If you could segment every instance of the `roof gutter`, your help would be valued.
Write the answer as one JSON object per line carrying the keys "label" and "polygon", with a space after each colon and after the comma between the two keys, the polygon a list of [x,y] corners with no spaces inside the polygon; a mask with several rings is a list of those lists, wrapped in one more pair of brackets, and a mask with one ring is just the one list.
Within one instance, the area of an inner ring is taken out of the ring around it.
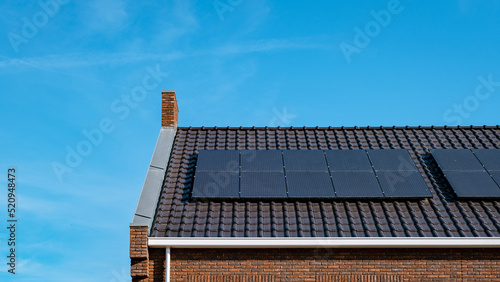
{"label": "roof gutter", "polygon": [[348,238],[344,237],[338,238],[278,238],[182,238],[157,237],[149,237],[148,242],[149,247],[154,248],[500,248],[500,238],[480,237],[449,238],[445,237],[439,238],[433,238],[429,237],[417,238],[402,237],[398,238]]}

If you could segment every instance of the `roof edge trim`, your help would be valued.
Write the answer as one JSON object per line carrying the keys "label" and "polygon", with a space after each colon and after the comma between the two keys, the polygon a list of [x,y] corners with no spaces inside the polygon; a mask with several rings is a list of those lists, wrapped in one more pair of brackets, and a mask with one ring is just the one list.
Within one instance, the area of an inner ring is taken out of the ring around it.
{"label": "roof edge trim", "polygon": [[160,197],[164,179],[167,169],[176,135],[177,127],[162,127],[159,134],[152,158],[151,159],[143,186],[132,221],[129,226],[148,226],[149,230],[150,230],[156,213],[158,201]]}
{"label": "roof edge trim", "polygon": [[258,126],[260,127],[252,126],[207,126],[195,127],[191,126],[187,126],[179,127],[179,129],[184,130],[215,130],[219,129],[228,130],[260,130],[271,129],[290,130],[304,129],[339,130],[359,130],[382,129],[422,129],[431,130],[454,129],[499,129],[500,125],[472,125],[466,126],[456,125],[458,126],[440,125],[437,126],[433,125],[416,125],[408,126],[410,125],[376,126],[371,126],[366,126],[284,126],[286,127],[278,126],[271,127],[269,126]]}
{"label": "roof edge trim", "polygon": [[344,237],[332,238],[281,238],[277,237],[271,238],[225,238],[221,237],[213,238],[180,238],[158,237],[149,237],[148,242],[149,247],[156,248],[162,248],[166,247],[175,248],[500,248],[500,238],[482,237],[462,237],[464,238],[453,237],[433,238],[429,237],[413,238],[409,237],[361,238],[348,238]]}

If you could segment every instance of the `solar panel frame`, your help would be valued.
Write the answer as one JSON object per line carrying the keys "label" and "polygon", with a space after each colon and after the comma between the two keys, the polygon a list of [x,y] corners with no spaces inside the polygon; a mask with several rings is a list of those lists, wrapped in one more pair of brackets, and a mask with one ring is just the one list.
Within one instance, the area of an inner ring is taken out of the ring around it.
{"label": "solar panel frame", "polygon": [[480,162],[486,169],[487,170],[496,171],[500,171],[500,149],[473,149],[472,151],[477,158],[478,158]]}
{"label": "solar panel frame", "polygon": [[458,198],[500,198],[500,188],[490,175],[485,171],[445,171],[444,174],[448,182],[453,189]]}
{"label": "solar panel frame", "polygon": [[488,171],[488,172],[499,187],[500,187],[500,170],[491,170],[493,171]]}
{"label": "solar panel frame", "polygon": [[249,172],[253,171],[254,172],[264,171],[271,172],[284,172],[284,167],[282,155],[281,150],[241,150],[241,171]]}
{"label": "solar panel frame", "polygon": [[331,174],[335,192],[337,198],[384,198],[384,196],[376,177],[373,171],[332,171]]}
{"label": "solar panel frame", "polygon": [[335,193],[329,172],[287,172],[286,175],[287,193],[289,198],[331,198],[335,197]]}
{"label": "solar panel frame", "polygon": [[193,199],[209,199],[227,198],[234,199],[239,197],[239,173],[235,172],[196,172],[194,179],[192,194]]}
{"label": "solar panel frame", "polygon": [[431,149],[430,151],[433,157],[442,171],[484,171],[485,169],[470,149]]}
{"label": "solar panel frame", "polygon": [[285,176],[283,172],[241,172],[240,185],[240,198],[286,198],[287,196],[286,185],[285,180]]}
{"label": "solar panel frame", "polygon": [[377,178],[379,182],[385,197],[390,198],[428,198],[433,197],[427,185],[421,175],[418,171],[376,171]]}
{"label": "solar panel frame", "polygon": [[366,150],[374,170],[377,171],[419,171],[415,164],[408,150],[404,149],[380,149],[378,150]]}
{"label": "solar panel frame", "polygon": [[285,167],[285,171],[309,171],[328,172],[328,168],[325,156],[323,150],[283,150],[283,158]]}
{"label": "solar panel frame", "polygon": [[240,164],[239,161],[239,154],[240,154],[238,150],[199,150],[198,155],[196,167],[196,171],[201,172],[214,172],[219,171],[234,172],[238,172]]}
{"label": "solar panel frame", "polygon": [[374,171],[372,166],[369,158],[365,150],[326,150],[325,153],[328,165],[330,171]]}

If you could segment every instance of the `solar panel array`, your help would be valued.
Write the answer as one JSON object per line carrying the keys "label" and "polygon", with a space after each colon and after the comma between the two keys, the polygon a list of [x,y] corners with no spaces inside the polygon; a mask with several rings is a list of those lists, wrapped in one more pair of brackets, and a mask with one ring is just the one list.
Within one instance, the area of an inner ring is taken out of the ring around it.
{"label": "solar panel array", "polygon": [[199,150],[192,196],[196,199],[241,199],[305,198],[368,198],[372,199],[397,198],[423,198],[432,196],[426,184],[407,150],[401,149],[392,149],[388,150],[231,150]]}
{"label": "solar panel array", "polygon": [[433,149],[431,153],[439,166],[451,187],[459,198],[500,198],[500,149]]}

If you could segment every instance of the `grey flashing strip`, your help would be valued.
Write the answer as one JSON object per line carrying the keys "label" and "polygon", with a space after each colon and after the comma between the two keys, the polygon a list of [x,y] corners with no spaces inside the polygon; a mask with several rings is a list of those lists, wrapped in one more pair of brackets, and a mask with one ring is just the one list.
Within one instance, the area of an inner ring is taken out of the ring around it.
{"label": "grey flashing strip", "polygon": [[162,127],[160,131],[158,139],[155,148],[147,173],[133,219],[129,226],[148,226],[149,231],[150,231],[157,207],[163,184],[165,175],[173,146],[177,127]]}

